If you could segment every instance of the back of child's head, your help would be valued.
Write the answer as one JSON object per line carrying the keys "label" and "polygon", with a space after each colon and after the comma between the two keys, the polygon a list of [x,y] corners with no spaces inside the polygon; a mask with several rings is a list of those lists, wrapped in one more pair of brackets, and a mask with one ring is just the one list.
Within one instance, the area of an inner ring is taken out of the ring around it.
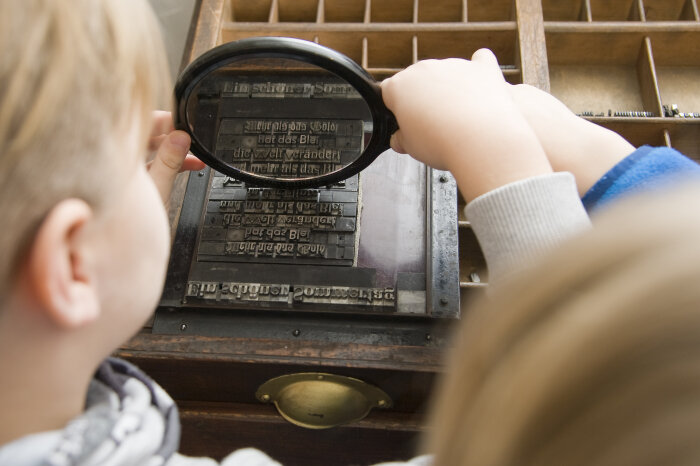
{"label": "back of child's head", "polygon": [[594,222],[594,229],[571,242],[511,282],[493,290],[491,299],[467,315],[433,415],[434,427],[428,449],[437,453],[436,463],[442,466],[473,465],[607,465],[698,464],[700,457],[700,341],[700,210],[696,207],[700,189],[696,188],[655,199],[650,196],[619,203]]}
{"label": "back of child's head", "polygon": [[158,24],[145,0],[24,0],[0,2],[0,209],[4,231],[0,237],[0,296],[5,296],[20,259],[42,219],[56,202],[71,197],[84,199],[99,213],[136,159],[132,154],[116,154],[114,141],[135,124],[139,126],[144,149],[150,121],[149,115],[156,105],[168,104],[169,78]]}

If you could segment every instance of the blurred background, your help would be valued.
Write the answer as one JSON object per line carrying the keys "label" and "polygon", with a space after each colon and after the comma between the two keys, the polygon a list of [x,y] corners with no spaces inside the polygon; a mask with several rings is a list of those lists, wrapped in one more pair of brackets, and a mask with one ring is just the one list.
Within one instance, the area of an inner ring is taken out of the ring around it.
{"label": "blurred background", "polygon": [[189,28],[194,7],[196,0],[149,0],[159,19],[168,55],[168,60],[170,65],[171,75],[174,82],[178,73]]}

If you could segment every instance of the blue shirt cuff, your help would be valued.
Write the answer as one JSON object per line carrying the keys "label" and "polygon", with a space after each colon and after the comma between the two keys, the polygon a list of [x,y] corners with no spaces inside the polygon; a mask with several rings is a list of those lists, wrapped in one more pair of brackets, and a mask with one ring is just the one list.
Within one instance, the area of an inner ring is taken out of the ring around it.
{"label": "blue shirt cuff", "polygon": [[693,161],[674,149],[663,147],[653,147],[646,145],[637,149],[611,169],[592,186],[582,199],[583,204],[587,211],[595,210],[601,206],[630,193],[658,189],[678,180],[694,177],[700,178],[700,165]]}

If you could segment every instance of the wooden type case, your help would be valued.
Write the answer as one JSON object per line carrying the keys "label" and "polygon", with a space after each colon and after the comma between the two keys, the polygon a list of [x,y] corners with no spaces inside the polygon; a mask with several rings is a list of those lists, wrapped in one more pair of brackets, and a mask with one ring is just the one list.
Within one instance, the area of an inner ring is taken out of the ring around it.
{"label": "wooden type case", "polygon": [[[198,0],[184,60],[185,64],[216,44],[251,36],[286,36],[312,40],[348,55],[380,80],[423,58],[468,57],[478,48],[489,47],[496,53],[508,82],[529,84],[550,91],[576,112],[625,136],[632,144],[668,145],[700,160],[700,119],[680,116],[700,112],[700,17],[696,0]],[[419,342],[414,338],[426,328],[414,325],[411,338],[395,341],[307,339],[290,331],[287,336],[246,334],[227,336],[192,335],[186,321],[175,334],[154,334],[149,325],[116,353],[139,364],[171,393],[180,406],[183,425],[182,453],[221,457],[238,447],[256,446],[286,464],[362,464],[409,457],[413,453],[435,376],[440,372],[444,345],[427,330]],[[262,382],[277,375],[305,371],[323,371],[357,377],[385,389],[395,402],[390,410],[374,410],[363,421],[322,431],[305,430],[285,422],[271,406],[255,401],[254,392]],[[479,247],[463,211],[463,200],[459,196],[459,282],[463,304],[486,287],[487,274]],[[171,225],[175,233],[180,218],[187,177],[180,177],[171,201]],[[282,322],[280,328],[293,329],[294,320]],[[220,324],[215,318],[208,326]]]}

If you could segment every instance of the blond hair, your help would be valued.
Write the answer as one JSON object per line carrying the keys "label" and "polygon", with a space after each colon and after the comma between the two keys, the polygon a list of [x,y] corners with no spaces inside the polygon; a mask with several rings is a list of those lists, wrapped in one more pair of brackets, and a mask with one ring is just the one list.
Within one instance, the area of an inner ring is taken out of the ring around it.
{"label": "blond hair", "polygon": [[135,160],[132,154],[115,154],[115,147],[121,135],[135,124],[139,127],[144,148],[150,122],[149,113],[158,105],[167,105],[169,89],[167,63],[157,20],[145,0],[0,0],[0,209],[3,227],[0,243],[0,254],[5,258],[0,268],[0,296],[4,296],[11,283],[15,267],[41,221],[56,202],[69,197],[77,197],[100,209],[108,199],[126,166]]}
{"label": "blond hair", "polygon": [[596,221],[594,230],[576,239],[510,283],[492,291],[493,296],[465,318],[444,381],[438,393],[427,450],[437,453],[436,466],[578,465],[611,465],[700,464],[700,244],[700,211],[697,207],[700,189],[696,188],[660,198],[649,197],[619,204]]}

